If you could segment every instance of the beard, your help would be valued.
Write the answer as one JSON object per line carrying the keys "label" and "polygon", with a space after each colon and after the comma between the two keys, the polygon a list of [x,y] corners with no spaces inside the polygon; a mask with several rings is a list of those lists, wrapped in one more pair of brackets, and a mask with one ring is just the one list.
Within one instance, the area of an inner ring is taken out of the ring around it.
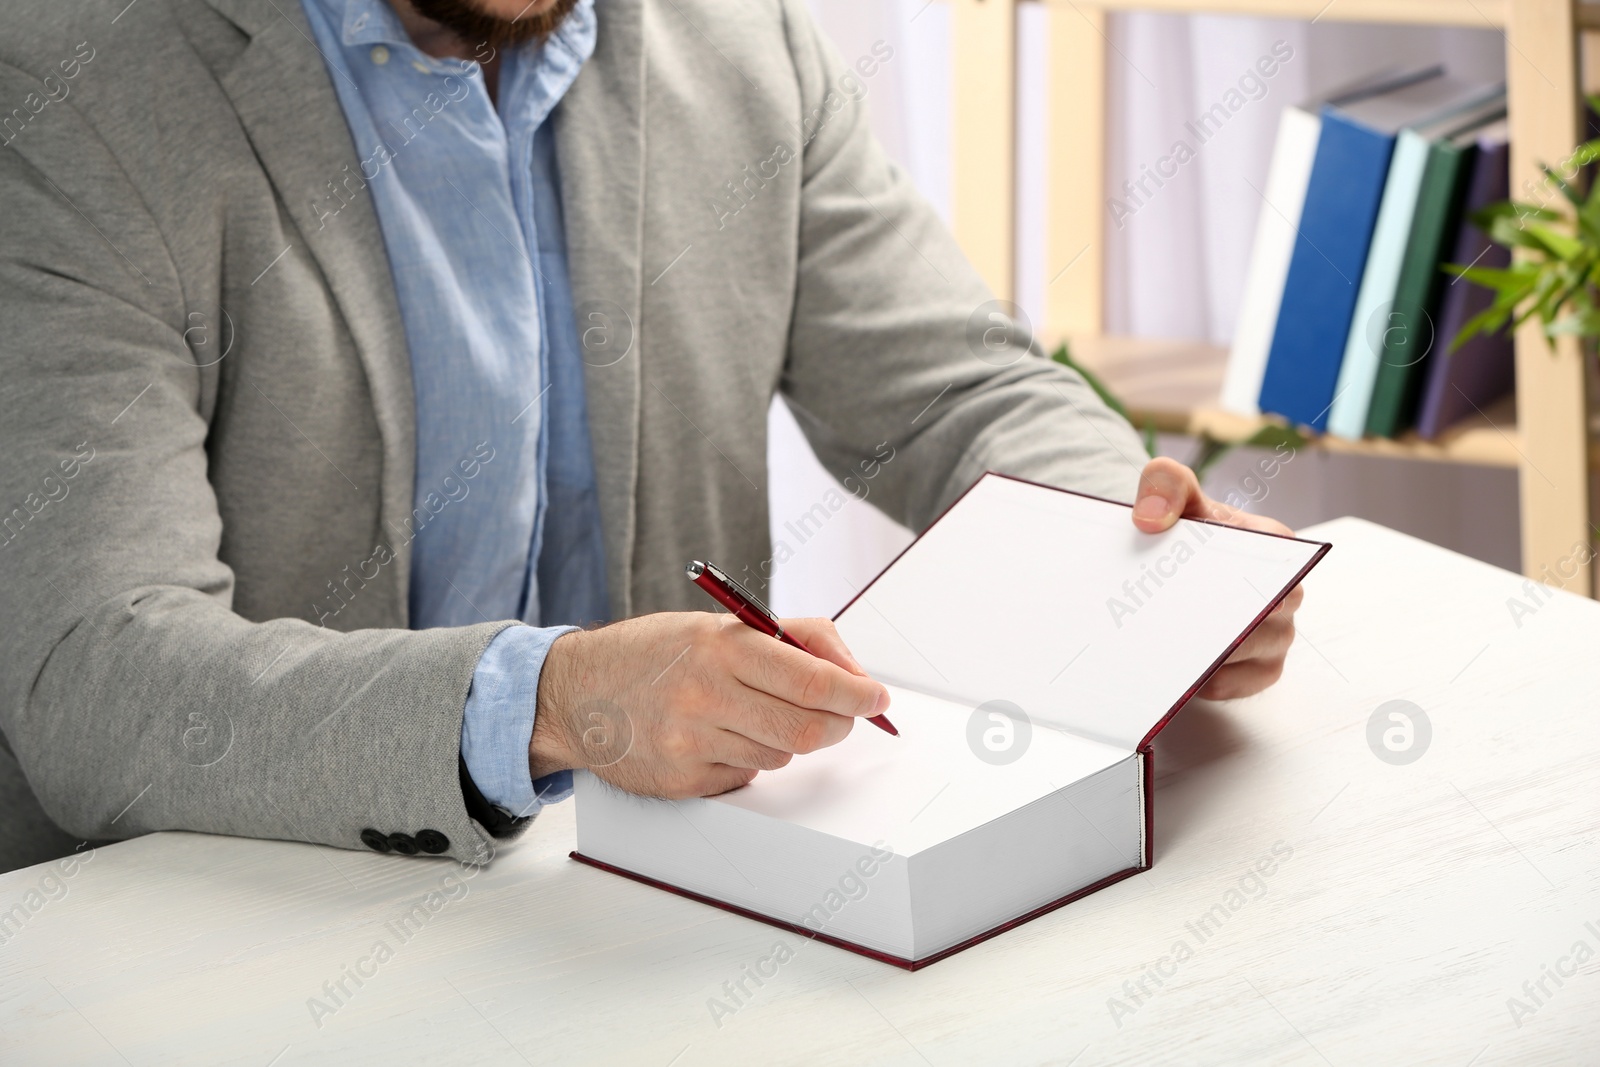
{"label": "beard", "polygon": [[[523,14],[512,20],[483,13],[473,0],[409,0],[417,13],[448,28],[464,41],[475,44],[486,43],[495,49],[516,46],[532,40],[544,41],[553,33],[577,5],[580,0],[558,0],[546,11],[534,15]],[[527,7],[535,7],[539,0],[531,0]]]}

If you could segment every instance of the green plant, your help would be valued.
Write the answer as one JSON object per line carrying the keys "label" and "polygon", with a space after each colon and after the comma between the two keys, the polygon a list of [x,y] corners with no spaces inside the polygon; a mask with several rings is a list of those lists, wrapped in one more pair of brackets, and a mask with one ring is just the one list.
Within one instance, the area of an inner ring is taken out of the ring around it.
{"label": "green plant", "polygon": [[[1600,337],[1600,309],[1596,305],[1596,287],[1600,282],[1600,182],[1592,183],[1586,195],[1549,165],[1540,165],[1548,181],[1573,208],[1571,215],[1534,204],[1510,200],[1488,206],[1472,215],[1472,220],[1494,243],[1521,253],[1508,269],[1449,264],[1443,269],[1494,292],[1491,306],[1465,323],[1452,341],[1451,352],[1478,334],[1494,333],[1538,316],[1547,339],[1569,334],[1585,337]],[[1600,138],[1579,146],[1560,169],[1575,179],[1585,165],[1600,158]],[[1599,95],[1589,97],[1590,107],[1600,109]]]}
{"label": "green plant", "polygon": [[[1276,424],[1268,424],[1260,428],[1248,439],[1236,443],[1224,442],[1207,433],[1199,434],[1196,455],[1187,463],[1202,481],[1210,469],[1232,449],[1241,445],[1272,449],[1283,443],[1296,451],[1306,445],[1306,439],[1293,428]],[[1126,407],[1096,374],[1073,358],[1064,342],[1051,354],[1051,359],[1077,372],[1108,407],[1133,425],[1137,425]],[[1156,430],[1153,423],[1147,420],[1139,429],[1146,452],[1152,458],[1158,455]]]}

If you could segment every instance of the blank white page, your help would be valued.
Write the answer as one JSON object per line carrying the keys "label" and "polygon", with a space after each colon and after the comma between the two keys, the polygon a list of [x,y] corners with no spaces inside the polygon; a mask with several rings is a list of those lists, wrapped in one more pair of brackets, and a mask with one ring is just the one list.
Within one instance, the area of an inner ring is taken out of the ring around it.
{"label": "blank white page", "polygon": [[709,799],[869,846],[882,841],[897,855],[910,856],[1010,813],[1132,756],[1132,752],[1046,728],[1034,730],[1016,762],[1001,767],[982,760],[967,741],[972,708],[891,685],[891,704],[888,714],[902,734],[896,738],[863,721],[839,745],[795,758],[786,768],[762,773],[747,787]]}
{"label": "blank white page", "polygon": [[1127,506],[990,474],[985,476],[836,618],[839,631],[864,669],[883,682],[945,697],[970,710],[990,700],[1009,700],[1031,718],[1132,751],[1326,546],[1184,519],[1161,536],[1136,531]]}

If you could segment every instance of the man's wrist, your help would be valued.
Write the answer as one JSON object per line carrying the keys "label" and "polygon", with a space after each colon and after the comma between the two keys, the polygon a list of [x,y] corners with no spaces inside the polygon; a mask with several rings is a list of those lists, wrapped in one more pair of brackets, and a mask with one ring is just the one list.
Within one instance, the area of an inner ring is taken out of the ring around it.
{"label": "man's wrist", "polygon": [[536,813],[543,804],[566,796],[568,774],[537,782],[530,776],[528,756],[544,662],[553,642],[574,628],[513,625],[501,630],[486,647],[474,672],[462,719],[460,760],[473,787],[488,804],[522,821]]}
{"label": "man's wrist", "polygon": [[576,769],[567,721],[568,711],[572,705],[570,676],[573,646],[582,635],[580,630],[564,634],[553,642],[546,656],[538,684],[534,722],[528,750],[530,777],[535,781],[561,771]]}

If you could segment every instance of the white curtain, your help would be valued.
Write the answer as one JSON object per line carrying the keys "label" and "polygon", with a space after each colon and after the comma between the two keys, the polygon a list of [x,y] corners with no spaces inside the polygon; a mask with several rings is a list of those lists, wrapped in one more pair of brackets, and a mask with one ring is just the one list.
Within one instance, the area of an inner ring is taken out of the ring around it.
{"label": "white curtain", "polygon": [[[1140,12],[1113,16],[1109,26],[1107,186],[1112,196],[1183,140],[1196,154],[1159,188],[1140,206],[1122,197],[1133,213],[1107,225],[1107,328],[1116,333],[1230,342],[1248,260],[1251,237],[1263,203],[1260,197],[1281,109],[1369,72],[1442,63],[1453,74],[1490,81],[1503,79],[1505,41],[1498,31],[1361,25],[1216,16],[1174,16]],[[1246,103],[1202,143],[1189,124],[1233,91]],[[1278,49],[1293,53],[1269,78],[1260,78],[1256,63]]]}

